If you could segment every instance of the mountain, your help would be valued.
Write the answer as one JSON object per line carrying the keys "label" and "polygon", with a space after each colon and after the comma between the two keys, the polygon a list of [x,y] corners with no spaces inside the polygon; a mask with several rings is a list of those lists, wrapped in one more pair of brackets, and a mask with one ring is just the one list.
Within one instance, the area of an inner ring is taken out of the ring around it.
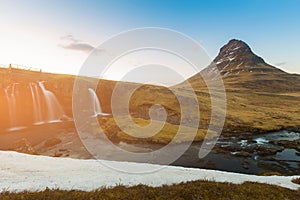
{"label": "mountain", "polygon": [[208,80],[213,82],[216,75],[216,69],[220,72],[226,92],[226,100],[227,104],[226,113],[226,120],[223,131],[228,133],[241,132],[261,132],[282,129],[293,129],[300,126],[299,122],[300,118],[299,101],[300,103],[300,76],[296,74],[291,74],[283,71],[265,62],[264,59],[256,55],[246,43],[240,40],[233,39],[221,48],[219,53],[210,65],[197,74],[193,76],[184,82],[176,86],[177,90],[182,90],[188,93],[187,83],[191,84],[198,97],[202,111],[201,119],[206,123],[209,122],[210,102],[209,98],[210,94],[205,82],[202,78],[203,75],[211,78]]}
{"label": "mountain", "polygon": [[[145,85],[138,89],[132,96],[130,102],[130,111],[132,115],[137,118],[149,119],[149,110],[153,105],[158,104],[162,105],[166,110],[168,114],[167,121],[172,124],[177,125],[184,122],[181,119],[181,108],[177,99],[188,101],[194,92],[197,96],[201,116],[199,127],[205,131],[211,119],[211,95],[218,97],[223,95],[218,94],[218,88],[211,94],[207,87],[206,83],[201,76],[206,73],[213,75],[216,68],[220,71],[226,92],[226,119],[223,132],[228,134],[248,132],[253,133],[280,130],[282,129],[299,130],[300,126],[300,111],[299,107],[300,97],[300,76],[296,74],[290,74],[279,69],[265,62],[263,58],[257,56],[245,42],[233,39],[229,41],[226,45],[221,48],[219,54],[207,68],[183,82],[171,88],[176,91],[177,97],[168,88],[152,85]],[[197,116],[197,109],[191,109],[187,106],[182,108],[191,110],[188,115],[192,118]],[[189,88],[187,82],[193,87],[193,91]],[[213,78],[209,81],[214,81]]]}
{"label": "mountain", "polygon": [[[219,53],[210,65],[201,72],[202,73],[214,74],[217,69],[220,73],[224,82],[227,91],[238,90],[250,90],[253,92],[265,92],[278,93],[295,92],[300,91],[300,76],[296,74],[290,74],[265,62],[263,58],[257,56],[245,42],[234,38],[221,48]],[[199,77],[195,76],[190,78],[188,81],[194,85],[199,85]]]}
{"label": "mountain", "polygon": [[260,57],[253,53],[250,47],[244,42],[240,40],[232,39],[225,45],[221,48],[219,53],[217,57],[213,61],[216,65],[218,69],[221,73],[223,77],[234,75],[238,75],[240,73],[262,73],[260,74],[267,73],[284,73],[284,72],[268,64]]}

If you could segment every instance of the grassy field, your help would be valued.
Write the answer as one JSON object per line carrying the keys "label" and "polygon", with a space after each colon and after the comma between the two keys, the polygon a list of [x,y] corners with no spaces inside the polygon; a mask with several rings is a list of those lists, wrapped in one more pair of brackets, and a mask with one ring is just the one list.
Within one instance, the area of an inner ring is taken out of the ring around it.
{"label": "grassy field", "polygon": [[[300,112],[299,106],[300,98],[300,76],[283,73],[275,74],[257,74],[253,72],[227,77],[223,80],[225,84],[227,109],[220,112],[226,112],[226,118],[223,130],[223,133],[234,134],[238,134],[246,132],[256,133],[273,131],[285,129],[290,130],[299,130]],[[189,109],[189,117],[194,120],[199,109],[190,108],[188,102],[181,108],[177,98],[169,88],[152,85],[143,85],[135,83],[120,82],[122,94],[126,95],[130,90],[138,85],[140,88],[135,91],[131,97],[129,103],[129,108],[131,116],[138,125],[144,126],[149,123],[149,109],[154,105],[158,104],[163,106],[167,113],[167,122],[161,131],[156,135],[140,142],[146,142],[167,143],[172,140],[181,122],[181,109]],[[72,104],[73,86],[75,77],[71,75],[52,74],[19,70],[17,70],[11,80],[18,82],[22,80],[26,82],[45,80],[45,87],[55,93],[68,116],[72,116]],[[173,87],[172,88],[183,101],[190,102],[192,92],[196,93],[199,104],[200,118],[199,129],[194,141],[201,141],[207,132],[207,128],[211,118],[211,106],[210,95],[206,86],[200,76],[194,76],[188,80],[192,86],[194,91],[189,90],[184,83]],[[103,112],[111,113],[111,96],[117,81],[99,80],[96,92],[99,98]],[[112,118],[101,124],[108,134],[117,140],[124,140],[130,142],[137,142],[135,138],[119,130]],[[120,97],[114,107],[122,112],[128,103]],[[190,133],[187,128],[187,137],[183,136],[175,142],[183,142],[189,139]],[[84,77],[81,77],[88,85],[98,80]],[[6,77],[6,69],[0,69],[1,76]],[[3,87],[8,83],[4,83],[6,79],[2,79],[1,87]],[[134,130],[134,127],[129,126],[128,130]],[[159,126],[159,122],[154,121],[155,125]]]}
{"label": "grassy field", "polygon": [[[142,128],[150,125],[150,120],[139,118],[132,118],[133,123],[128,123],[128,121],[123,117],[114,118],[110,117],[104,117],[99,119],[99,124],[101,124],[101,128],[104,132],[112,141],[116,140],[120,140],[128,142],[141,143],[154,143],[167,144],[172,141],[176,143],[187,142],[192,140],[197,141],[202,141],[206,134],[206,129],[200,129],[183,126],[180,127],[180,134],[176,135],[179,130],[179,125],[171,124],[167,122],[163,123],[159,121],[155,120],[152,121],[151,127],[144,129],[145,131],[141,132],[136,130],[136,127],[139,126]],[[122,131],[116,123],[115,119],[119,119],[119,124],[126,132]]]}
{"label": "grassy field", "polygon": [[219,183],[208,181],[194,181],[192,182],[177,184],[170,186],[152,187],[141,185],[131,187],[121,186],[117,186],[113,188],[105,188],[90,192],[86,192],[73,190],[74,191],[51,190],[47,189],[39,192],[30,192],[14,193],[4,192],[0,195],[0,199],[7,200],[13,199],[28,200],[32,200],[41,199],[45,200],[70,199],[80,199],[84,200],[88,199],[92,200],[101,199],[130,199],[134,200],[147,199],[176,199],[199,200],[211,200],[215,199],[226,200],[237,200],[241,199],[246,200],[256,199],[267,200],[296,200],[300,199],[300,191],[295,191],[276,186],[271,185],[248,182],[238,185],[239,184],[223,183]]}

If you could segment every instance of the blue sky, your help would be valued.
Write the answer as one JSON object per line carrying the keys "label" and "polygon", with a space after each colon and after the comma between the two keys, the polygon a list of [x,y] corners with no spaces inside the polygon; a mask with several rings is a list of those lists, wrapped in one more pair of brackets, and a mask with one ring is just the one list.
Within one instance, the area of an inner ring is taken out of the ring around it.
{"label": "blue sky", "polygon": [[[101,1],[64,1],[54,0],[50,1],[28,0],[0,0],[0,64],[16,63],[41,68],[46,71],[69,73],[75,74],[87,57],[89,48],[100,45],[103,41],[120,32],[134,28],[145,27],[160,27],[173,29],[188,35],[194,39],[200,41],[212,58],[216,56],[220,48],[232,38],[242,39],[252,47],[253,51],[262,57],[268,62],[289,72],[300,73],[299,63],[300,31],[300,10],[300,0],[218,0],[206,1],[196,0],[192,1],[160,0],[123,0]],[[81,45],[70,46],[69,43],[75,41]]]}

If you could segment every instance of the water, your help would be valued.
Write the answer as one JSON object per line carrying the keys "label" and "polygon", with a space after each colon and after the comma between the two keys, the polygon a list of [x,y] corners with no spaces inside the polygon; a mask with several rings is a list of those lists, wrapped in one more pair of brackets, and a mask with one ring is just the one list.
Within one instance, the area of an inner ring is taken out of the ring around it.
{"label": "water", "polygon": [[50,91],[46,89],[45,88],[43,82],[39,82],[39,85],[42,91],[42,93],[46,102],[47,108],[47,121],[49,122],[53,122],[58,121],[65,115],[63,110],[55,95]]}
{"label": "water", "polygon": [[268,143],[266,142],[273,141],[284,140],[293,141],[300,138],[300,133],[285,131],[287,130],[284,130],[282,131],[271,133],[264,134],[252,137],[255,139],[253,140],[259,141],[263,143]]}
{"label": "water", "polygon": [[293,161],[299,161],[300,163],[300,157],[296,155],[297,151],[294,149],[285,149],[281,152],[278,152],[275,157],[276,158],[280,160]]}
{"label": "water", "polygon": [[16,101],[16,97],[15,86],[19,83],[14,83],[6,88],[5,89],[5,94],[9,107],[9,111],[10,125],[12,127],[16,127],[17,125],[17,117],[16,119],[17,113]]}
{"label": "water", "polygon": [[40,124],[44,122],[43,119],[42,111],[41,102],[40,96],[37,84],[35,83],[30,83],[30,87],[32,98],[33,103],[34,119],[34,124]]}
{"label": "water", "polygon": [[262,144],[266,144],[271,140],[268,140],[262,137],[257,137],[259,138],[254,138],[254,140],[257,144],[264,145]]}
{"label": "water", "polygon": [[4,88],[4,93],[8,108],[6,112],[7,112],[9,119],[9,127],[6,129],[9,131],[13,131],[22,129],[31,124],[37,124],[48,123],[56,121],[60,121],[65,115],[63,110],[55,94],[45,88],[43,82],[32,82],[27,84],[13,83]]}
{"label": "water", "polygon": [[91,99],[91,102],[93,114],[91,115],[95,117],[99,115],[103,116],[107,116],[111,114],[104,113],[102,112],[101,105],[97,96],[96,92],[91,88],[88,89]]}
{"label": "water", "polygon": [[[225,137],[220,138],[216,146],[205,158],[201,159],[198,158],[198,154],[201,146],[200,142],[192,144],[189,148],[179,159],[172,163],[172,165],[185,167],[202,168],[213,169],[225,171],[249,174],[259,174],[265,172],[277,172],[283,174],[300,174],[300,157],[295,149],[285,149],[282,147],[271,144],[268,142],[276,140],[287,140],[292,141],[300,139],[300,135],[299,133],[284,131],[269,133],[268,134],[248,136],[248,138],[242,137],[233,137],[229,138]],[[126,144],[122,143],[117,146],[125,150],[136,152],[149,152],[149,148],[154,151],[163,147],[163,145],[141,144],[140,145],[134,144]],[[249,153],[249,156],[239,156],[238,154],[244,151],[248,148],[256,148],[254,147],[277,148],[282,150],[270,155],[259,155],[255,150]],[[236,151],[234,149],[230,149],[235,146],[240,149]],[[224,152],[219,150],[225,148]]]}

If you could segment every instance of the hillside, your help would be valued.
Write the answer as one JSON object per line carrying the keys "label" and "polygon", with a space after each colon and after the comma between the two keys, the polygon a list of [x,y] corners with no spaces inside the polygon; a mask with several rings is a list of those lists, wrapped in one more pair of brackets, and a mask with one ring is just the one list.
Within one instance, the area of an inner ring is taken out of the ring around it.
{"label": "hillside", "polygon": [[[246,132],[256,133],[284,129],[299,131],[300,110],[298,106],[300,99],[300,76],[296,74],[290,74],[268,64],[260,57],[254,54],[250,48],[245,42],[238,40],[231,40],[225,46],[221,48],[218,56],[214,59],[212,64],[199,73],[188,79],[187,81],[173,87],[183,98],[190,96],[191,92],[186,86],[187,82],[191,84],[194,90],[197,95],[200,107],[201,118],[200,127],[205,128],[209,123],[211,115],[210,110],[210,95],[206,84],[200,75],[213,75],[215,69],[219,70],[223,80],[226,92],[227,109],[226,112],[226,120],[223,133],[232,134]],[[134,115],[143,118],[147,117],[147,112],[143,112],[145,107],[165,100],[162,104],[166,107],[169,112],[168,122],[175,124],[179,124],[180,118],[179,108],[172,96],[167,94],[167,89],[155,86],[149,86],[136,92],[133,97],[134,101],[133,108]],[[218,88],[212,89],[218,97]],[[156,96],[163,96],[157,100]],[[189,114],[193,116],[194,112]],[[212,77],[211,81],[214,81]]]}
{"label": "hillside", "polygon": [[[191,84],[198,99],[201,116],[198,133],[195,139],[200,142],[205,135],[211,116],[211,108],[210,95],[205,83],[201,77],[202,73],[212,73],[216,66],[221,73],[225,87],[227,104],[226,117],[223,134],[237,134],[245,132],[258,133],[283,129],[292,130],[299,130],[300,110],[298,105],[300,100],[300,76],[287,73],[268,64],[261,58],[255,55],[247,44],[238,40],[232,40],[221,49],[219,55],[215,58],[213,63],[201,72],[187,80]],[[122,94],[126,95],[131,88],[137,85],[141,87],[131,95],[129,106],[131,115],[138,124],[144,126],[149,123],[149,110],[153,105],[158,104],[163,105],[167,113],[167,122],[162,130],[159,134],[144,141],[144,142],[167,143],[173,138],[180,125],[188,124],[188,119],[181,121],[181,112],[178,100],[169,88],[152,85],[141,85],[137,83],[122,82],[121,85]],[[35,72],[25,70],[13,69],[12,75],[8,74],[7,69],[0,69],[1,79],[0,92],[3,102],[0,109],[4,111],[0,118],[1,122],[1,126],[5,129],[8,123],[8,113],[4,93],[5,88],[11,83],[16,82],[21,85],[17,87],[29,88],[27,85],[33,82],[43,81],[45,88],[54,93],[62,106],[65,113],[68,117],[72,117],[72,99],[75,76]],[[100,102],[103,112],[107,113],[111,113],[111,98],[112,92],[117,82],[108,80],[100,80],[96,92]],[[118,128],[113,118],[109,117],[99,119],[107,135],[113,140],[138,141],[125,133]],[[23,104],[27,98],[29,102],[21,106],[29,110],[23,109],[20,119],[24,125],[28,124],[32,118],[32,106],[30,94],[25,94],[29,97],[23,98]],[[189,102],[191,97],[192,92],[186,87],[186,82],[172,87],[182,101]],[[77,77],[83,79],[87,86],[98,80],[85,77]],[[118,109],[122,111],[126,104],[120,97],[118,103]],[[188,115],[192,119],[196,116],[197,112],[192,108]],[[182,109],[190,109],[187,102],[186,107]],[[216,90],[214,95],[218,96],[218,91]],[[183,137],[181,141],[186,141]]]}

